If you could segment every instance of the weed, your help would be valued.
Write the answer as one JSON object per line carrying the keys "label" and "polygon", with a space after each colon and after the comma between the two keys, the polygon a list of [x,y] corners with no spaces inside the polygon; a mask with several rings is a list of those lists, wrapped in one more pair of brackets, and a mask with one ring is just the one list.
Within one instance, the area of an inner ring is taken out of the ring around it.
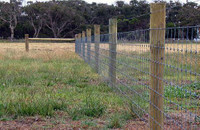
{"label": "weed", "polygon": [[122,126],[120,118],[118,115],[113,115],[115,116],[111,117],[108,127],[109,128],[121,128]]}
{"label": "weed", "polygon": [[165,91],[164,93],[166,97],[177,98],[190,98],[188,97],[196,98],[196,93],[194,92],[190,92],[190,90],[196,87],[197,88],[199,87],[197,83],[197,86],[196,84],[192,84],[187,86],[180,88],[182,87],[171,86],[167,86],[165,87]]}

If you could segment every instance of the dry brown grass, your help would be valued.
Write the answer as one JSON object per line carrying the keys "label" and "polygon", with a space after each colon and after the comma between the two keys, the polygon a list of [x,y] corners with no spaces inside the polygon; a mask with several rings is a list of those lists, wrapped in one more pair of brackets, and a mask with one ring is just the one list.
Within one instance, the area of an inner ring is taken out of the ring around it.
{"label": "dry brown grass", "polygon": [[[165,44],[165,47],[169,49],[167,50],[166,48],[166,52],[169,53],[174,53],[178,52],[177,49],[179,49],[179,53],[182,48],[183,51],[188,50],[190,51],[191,50],[194,52],[195,51],[199,52],[200,50],[200,44],[183,44],[179,43],[177,44],[173,43],[175,44]],[[117,44],[117,51],[135,52],[146,52],[150,51],[150,47],[146,46],[150,44],[141,44],[143,43],[137,44],[131,44],[125,43],[127,44]],[[107,44],[100,44],[100,48],[106,49],[107,50],[109,49],[109,45]],[[94,45],[92,45],[93,47],[94,49]],[[174,50],[175,48],[175,52]]]}
{"label": "dry brown grass", "polygon": [[25,52],[25,44],[23,43],[0,43],[0,59],[6,58],[4,57],[6,56],[14,59],[18,59],[25,56],[28,57],[38,59],[36,58],[41,58],[45,60],[49,60],[53,58],[60,58],[58,59],[65,58],[70,58],[77,57],[75,53],[74,52],[75,46],[74,48],[74,43],[37,43],[30,43],[29,48],[30,46],[30,50],[27,54],[27,52]]}

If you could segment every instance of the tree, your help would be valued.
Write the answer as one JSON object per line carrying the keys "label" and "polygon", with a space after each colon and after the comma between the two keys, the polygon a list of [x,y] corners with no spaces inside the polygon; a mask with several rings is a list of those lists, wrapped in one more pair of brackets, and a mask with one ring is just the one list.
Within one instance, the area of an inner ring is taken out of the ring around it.
{"label": "tree", "polygon": [[124,5],[124,1],[117,1],[116,3],[118,7],[123,7]]}
{"label": "tree", "polygon": [[189,2],[185,4],[184,4],[182,8],[179,12],[177,16],[179,21],[179,25],[182,26],[191,26],[198,25],[200,22],[200,8],[197,3]]}
{"label": "tree", "polygon": [[[145,29],[149,28],[150,6],[145,0],[131,0],[129,4],[124,3],[122,0],[117,0],[116,5],[112,5],[92,3],[93,4],[88,3],[83,0],[63,0],[65,1],[57,0],[53,0],[46,2],[29,3],[29,5],[21,8],[19,3],[16,2],[19,0],[11,0],[11,3],[0,2],[0,35],[3,39],[9,37],[11,31],[11,39],[14,39],[14,32],[16,33],[15,38],[24,38],[24,33],[28,33],[34,37],[72,37],[76,34],[87,28],[93,28],[93,24],[101,24],[101,33],[108,33],[108,29],[109,19],[114,17],[118,19],[118,31],[120,32],[131,31],[141,29]],[[167,3],[167,8],[166,23],[167,27],[171,27],[197,25],[200,23],[200,9],[198,4],[191,2],[184,4],[179,3],[181,2],[173,2],[171,1]],[[21,14],[21,9],[24,9],[22,13]]]}
{"label": "tree", "polygon": [[76,11],[70,7],[62,5],[64,4],[57,2],[55,3],[46,3],[45,5],[44,22],[47,27],[52,31],[53,35],[55,38],[60,37],[64,37],[67,35],[65,34],[61,34],[68,28],[70,28],[70,26],[74,26],[74,22],[75,24],[77,20],[78,22],[79,17],[77,17]]}
{"label": "tree", "polygon": [[14,31],[18,23],[18,17],[21,15],[20,10],[20,3],[16,2],[6,3],[8,2],[4,3],[6,2],[1,2],[0,5],[0,21],[1,19],[4,23],[8,23],[9,25],[9,26],[11,33],[11,40],[15,39],[14,38]]}
{"label": "tree", "polygon": [[24,10],[27,15],[29,19],[29,21],[31,25],[34,29],[34,33],[33,37],[38,37],[41,30],[43,26],[44,21],[43,16],[44,10],[45,12],[44,7],[44,3],[36,2],[38,3],[30,4],[30,5],[25,7]]}
{"label": "tree", "polygon": [[167,3],[167,9],[166,14],[167,18],[166,16],[166,22],[169,23],[174,23],[175,26],[179,26],[179,21],[178,14],[179,14],[181,9],[182,9],[183,6],[182,5],[180,2],[176,2],[170,1],[171,2]]}

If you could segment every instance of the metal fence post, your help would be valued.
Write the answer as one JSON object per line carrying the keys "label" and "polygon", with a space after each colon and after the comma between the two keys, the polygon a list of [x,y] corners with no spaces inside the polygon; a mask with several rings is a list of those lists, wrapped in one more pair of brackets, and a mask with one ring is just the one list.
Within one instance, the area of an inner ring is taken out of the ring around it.
{"label": "metal fence post", "polygon": [[109,61],[110,59],[109,68],[109,77],[110,85],[114,87],[116,83],[116,56],[117,52],[116,54],[117,48],[117,19],[109,19]]}
{"label": "metal fence post", "polygon": [[94,25],[94,38],[95,42],[94,40],[95,46],[95,69],[98,74],[99,70],[99,50],[100,36],[100,25]]}
{"label": "metal fence post", "polygon": [[[165,28],[166,20],[165,22],[166,12],[166,4],[164,3],[154,3],[150,5],[151,16],[150,14],[150,49],[151,53],[150,76],[150,84],[151,82],[150,89],[150,112],[149,119],[150,129],[155,130],[161,130],[163,129],[164,121],[164,114],[163,116],[164,111],[163,106],[164,108],[163,101],[164,87],[162,79],[164,78],[164,64],[163,66],[165,59],[164,51],[165,41]],[[157,10],[162,10],[160,11]]]}
{"label": "metal fence post", "polygon": [[84,61],[85,59],[85,31],[82,31],[82,54]]}
{"label": "metal fence post", "polygon": [[87,29],[86,31],[87,35],[87,60],[90,65],[90,58],[91,44],[91,29]]}
{"label": "metal fence post", "polygon": [[25,34],[25,46],[26,52],[29,52],[29,34]]}

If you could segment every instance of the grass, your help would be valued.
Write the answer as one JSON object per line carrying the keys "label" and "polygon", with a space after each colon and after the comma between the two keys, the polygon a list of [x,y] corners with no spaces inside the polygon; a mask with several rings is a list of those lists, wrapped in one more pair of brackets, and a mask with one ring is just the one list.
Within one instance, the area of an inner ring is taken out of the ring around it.
{"label": "grass", "polygon": [[[110,88],[90,67],[73,52],[74,48],[72,44],[31,44],[31,50],[28,54],[24,52],[24,45],[19,43],[14,46],[7,43],[5,44],[1,44],[0,63],[0,119],[6,121],[21,118],[40,116],[46,120],[50,118],[54,125],[60,123],[64,124],[70,120],[69,128],[120,128],[124,129],[128,122],[138,117],[144,117],[146,113],[144,113],[141,109],[148,111],[149,103],[148,104],[149,94],[149,89],[144,85],[149,85],[148,79],[149,79],[148,75],[142,72],[126,66],[124,64],[138,68],[147,72],[149,72],[149,62],[142,59],[127,57],[129,56],[118,55],[118,60],[123,64],[117,63],[118,70],[117,75],[118,79],[117,84],[123,83],[129,86],[130,88],[125,87],[125,85],[118,85],[118,87],[130,97],[133,102],[129,103],[129,100],[122,95],[121,96]],[[165,86],[165,96],[181,106],[182,108],[192,110],[199,110],[197,99],[184,90],[186,89],[199,94],[199,83],[194,83],[180,89],[172,85]],[[105,62],[106,64],[100,62],[100,69],[101,75],[107,77],[108,66],[105,65],[110,62],[105,57],[101,57],[101,61]],[[174,82],[180,83],[176,74],[169,73],[169,71],[165,71],[165,76],[169,79],[175,79]],[[176,107],[167,102],[166,111],[172,110],[176,111]],[[189,69],[190,67],[186,63],[188,62],[181,62],[185,68]],[[139,54],[143,57],[148,57],[148,53]],[[187,75],[183,75],[182,79],[188,80]],[[133,55],[137,56],[138,52],[133,52]],[[178,63],[178,61],[170,61],[170,63]],[[168,58],[174,58],[169,53]],[[192,67],[198,64],[194,63],[191,67]],[[196,80],[192,77],[191,75],[191,80]],[[44,126],[52,126],[47,124]],[[131,89],[135,91],[130,91]]]}
{"label": "grass", "polygon": [[98,96],[93,97],[95,96],[91,97],[90,95],[85,97],[87,98],[84,100],[79,104],[67,112],[71,115],[71,116],[73,120],[75,120],[85,117],[97,117],[97,118],[101,116],[105,113],[106,109],[106,105],[101,102],[97,97]]}
{"label": "grass", "polygon": [[[200,96],[199,89],[200,85],[199,83],[200,77],[192,73],[194,72],[198,74],[200,73],[200,68],[199,70],[200,65],[198,61],[200,60],[200,55],[196,54],[195,51],[199,52],[199,45],[193,44],[188,45],[166,44],[166,48],[172,48],[172,50],[169,49],[164,52],[166,52],[165,56],[164,79],[164,98],[166,111],[175,111],[188,110],[193,112],[199,115],[199,103],[198,101]],[[141,107],[140,112],[142,108],[143,109],[148,112],[149,101],[148,103],[149,98],[150,76],[149,77],[150,69],[150,52],[148,47],[144,47],[137,45],[132,44],[126,45],[118,44],[116,67],[117,65],[117,86],[127,95],[135,102],[136,112],[138,115],[142,115],[138,111],[137,105]],[[109,54],[107,50],[109,45],[102,44],[100,48],[100,72],[103,77],[108,77],[109,63],[110,63],[109,58]],[[177,48],[184,50],[183,52],[177,52]],[[189,52],[191,50],[194,52],[186,53],[185,50],[186,48]],[[92,52],[93,58],[93,64],[95,64],[94,55]],[[172,104],[175,103],[176,105]]]}
{"label": "grass", "polygon": [[[11,50],[0,53],[1,62],[0,63],[0,119],[3,121],[10,121],[28,117],[42,116],[45,120],[49,119],[55,119],[51,122],[57,123],[60,119],[60,124],[64,120],[74,120],[82,122],[80,125],[74,125],[77,127],[89,127],[102,128],[107,126],[111,117],[117,111],[126,111],[124,104],[125,99],[114,92],[110,87],[106,85],[94,71],[75,54],[72,52],[67,52],[61,46],[61,49],[53,52],[33,50],[28,53],[22,52],[24,51]],[[96,119],[106,121],[103,126],[94,123]],[[57,117],[58,112],[64,113],[61,116]],[[73,123],[69,127],[74,127]],[[42,126],[41,128],[46,126]]]}
{"label": "grass", "polygon": [[119,116],[118,115],[114,115],[111,119],[109,124],[108,127],[109,128],[121,128],[122,127],[122,123]]}

